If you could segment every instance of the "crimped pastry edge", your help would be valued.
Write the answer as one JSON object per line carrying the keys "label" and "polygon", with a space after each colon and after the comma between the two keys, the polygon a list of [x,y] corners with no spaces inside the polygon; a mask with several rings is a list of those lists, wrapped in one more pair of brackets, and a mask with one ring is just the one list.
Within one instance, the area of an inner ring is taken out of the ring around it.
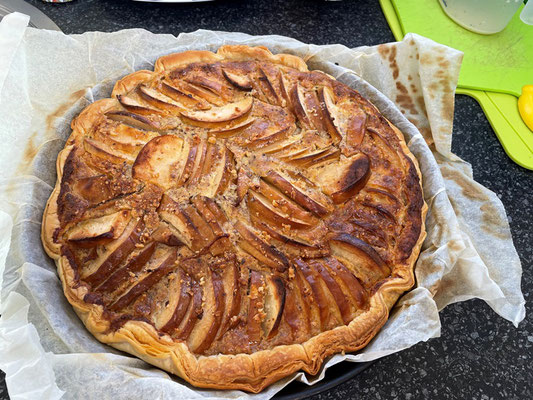
{"label": "crimped pastry edge", "polygon": [[[60,254],[60,246],[53,242],[53,233],[59,226],[57,215],[57,199],[63,174],[63,167],[76,139],[92,126],[92,121],[103,112],[113,108],[115,103],[114,99],[102,99],[87,107],[71,124],[73,131],[64,149],[59,153],[57,161],[57,182],[44,211],[41,235],[45,251],[56,263],[65,295],[86,327],[99,341],[136,356],[149,363],[179,376],[198,387],[220,389],[239,389],[256,393],[278,380],[300,370],[316,375],[326,357],[337,353],[357,351],[367,345],[388,319],[389,311],[402,293],[414,286],[414,266],[426,235],[425,218],[428,208],[424,201],[421,213],[420,234],[410,256],[403,265],[393,267],[396,277],[388,280],[371,296],[369,309],[346,325],[321,333],[301,344],[284,345],[250,354],[204,356],[195,356],[183,342],[175,342],[167,335],[160,336],[153,326],[145,322],[130,320],[117,330],[111,330],[109,321],[102,318],[103,307],[96,304],[88,304],[82,301],[86,288],[82,286],[74,288],[74,270],[68,259]],[[154,74],[183,65],[198,62],[214,62],[222,60],[264,60],[304,71],[308,70],[305,62],[299,57],[286,54],[273,55],[266,47],[223,46],[215,53],[207,51],[191,51],[163,56],[156,61],[155,71],[138,71],[123,78],[116,83],[112,95],[124,93]],[[421,185],[421,175],[417,160],[408,148],[401,132],[389,122],[400,141],[403,152],[413,163]]]}

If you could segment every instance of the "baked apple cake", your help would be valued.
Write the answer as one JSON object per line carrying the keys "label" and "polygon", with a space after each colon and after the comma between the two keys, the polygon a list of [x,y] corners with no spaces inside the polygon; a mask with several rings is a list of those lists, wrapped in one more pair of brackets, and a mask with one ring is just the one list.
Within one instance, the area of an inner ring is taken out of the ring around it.
{"label": "baked apple cake", "polygon": [[256,391],[300,369],[314,375],[328,355],[363,348],[386,322],[392,304],[414,284],[413,268],[423,240],[426,207],[422,195],[420,171],[400,132],[371,103],[354,90],[320,71],[309,71],[303,59],[287,54],[274,55],[264,47],[222,46],[217,52],[189,51],[158,58],[154,71],[137,71],[116,82],[111,98],[93,102],[72,123],[72,134],[57,159],[57,182],[44,213],[42,239],[47,253],[56,260],[65,295],[89,331],[102,342],[129,353],[181,377],[199,387]]}

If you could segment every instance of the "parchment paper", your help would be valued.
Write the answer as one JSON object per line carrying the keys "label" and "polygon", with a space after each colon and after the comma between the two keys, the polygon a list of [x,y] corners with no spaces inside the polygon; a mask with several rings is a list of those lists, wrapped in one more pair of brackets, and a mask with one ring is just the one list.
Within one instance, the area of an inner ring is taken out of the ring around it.
{"label": "parchment paper", "polygon": [[[0,230],[0,288],[0,368],[5,371],[9,393],[13,399],[60,398],[116,399],[246,398],[268,399],[294,378],[312,384],[322,379],[326,368],[343,360],[356,361],[372,360],[440,335],[439,310],[451,303],[477,297],[483,299],[500,315],[516,325],[525,317],[524,300],[520,289],[521,265],[513,244],[504,208],[496,195],[473,180],[470,166],[451,153],[454,95],[462,53],[413,34],[408,34],[402,42],[352,49],[339,45],[316,46],[279,36],[251,36],[240,33],[198,31],[177,36],[156,34],[139,29],[107,33],[94,32],[68,36],[61,33],[26,28],[27,18],[13,13],[0,23],[0,43],[7,39],[11,46],[0,46],[0,160]],[[253,397],[240,391],[197,390],[181,380],[132,357],[99,343],[85,329],[63,296],[54,264],[41,248],[40,231],[42,211],[55,182],[55,158],[69,134],[71,119],[93,100],[109,96],[115,80],[138,69],[150,69],[160,55],[192,49],[216,50],[222,44],[266,45],[273,53],[286,52],[302,56],[312,69],[322,69],[360,92],[374,103],[404,134],[411,150],[419,160],[424,180],[424,196],[429,208],[427,219],[428,235],[416,267],[417,286],[399,300],[384,328],[366,348],[355,354],[337,355],[329,359],[319,376],[307,377],[301,372],[275,384]]]}

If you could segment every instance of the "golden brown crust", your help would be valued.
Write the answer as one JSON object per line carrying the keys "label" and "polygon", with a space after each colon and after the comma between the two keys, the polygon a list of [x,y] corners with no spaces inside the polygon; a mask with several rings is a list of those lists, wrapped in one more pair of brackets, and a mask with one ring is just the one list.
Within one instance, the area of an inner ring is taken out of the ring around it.
{"label": "golden brown crust", "polygon": [[[265,47],[223,46],[216,52],[192,51],[160,57],[153,71],[138,71],[116,82],[112,99],[99,100],[85,109],[72,123],[73,132],[57,161],[58,180],[43,215],[42,241],[48,254],[56,260],[65,295],[87,328],[97,339],[177,375],[200,387],[257,391],[300,369],[315,375],[326,357],[344,351],[355,351],[365,346],[386,322],[389,311],[400,295],[414,285],[414,265],[425,237],[424,221],[427,207],[422,198],[420,171],[399,130],[356,92],[321,73],[309,72],[303,59],[287,54],[272,55]],[[174,315],[182,313],[180,329],[170,316],[161,317],[161,279],[177,293],[181,290],[187,310],[175,306]],[[222,316],[210,309],[193,318],[196,298],[206,307],[227,304]],[[230,322],[230,297],[244,307]],[[358,257],[364,270],[356,270],[343,256]],[[244,109],[250,92],[254,98],[252,110]],[[382,230],[398,234],[396,245]],[[140,260],[156,260],[145,270]],[[125,290],[128,272],[134,281]],[[296,318],[300,314],[309,316],[309,322]],[[235,255],[247,265],[235,263]],[[158,136],[170,130],[172,136]],[[270,320],[269,312],[279,316]]]}

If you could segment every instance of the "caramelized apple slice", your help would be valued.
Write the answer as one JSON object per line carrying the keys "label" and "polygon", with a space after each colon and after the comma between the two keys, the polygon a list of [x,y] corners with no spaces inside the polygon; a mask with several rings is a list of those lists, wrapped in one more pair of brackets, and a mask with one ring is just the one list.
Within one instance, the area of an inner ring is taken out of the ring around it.
{"label": "caramelized apple slice", "polygon": [[93,287],[96,287],[106,280],[109,276],[116,268],[135,249],[135,245],[139,243],[140,235],[144,226],[143,221],[139,220],[131,219],[127,226],[119,237],[108,245],[105,250],[86,271],[82,272],[81,278]]}
{"label": "caramelized apple slice", "polygon": [[203,292],[202,288],[198,283],[193,281],[191,285],[192,299],[190,306],[187,313],[179,327],[178,330],[177,338],[183,340],[187,340],[197,322],[202,314],[202,300]]}
{"label": "caramelized apple slice", "polygon": [[142,99],[152,106],[165,111],[178,115],[180,111],[184,110],[183,105],[175,101],[171,98],[167,96],[152,88],[146,87],[148,86],[140,85],[138,91],[139,89],[139,94]]}
{"label": "caramelized apple slice", "polygon": [[225,319],[219,331],[217,338],[218,339],[224,335],[228,330],[235,326],[238,321],[238,317],[241,308],[242,294],[242,286],[240,283],[240,268],[234,257],[228,263],[225,269],[224,282],[224,290],[227,296],[226,301],[226,310],[224,313]]}
{"label": "caramelized apple slice", "polygon": [[127,110],[131,112],[136,114],[147,115],[165,115],[160,110],[149,107],[146,105],[129,96],[123,95],[117,95],[117,99],[122,106]]}
{"label": "caramelized apple slice", "polygon": [[[83,142],[84,144],[84,149],[91,154],[102,159],[110,162],[114,164],[121,164],[127,161],[127,160],[122,153],[119,153],[108,148],[103,146],[101,143],[89,138],[84,138]],[[134,161],[134,158],[129,160]]]}
{"label": "caramelized apple slice", "polygon": [[300,304],[300,295],[297,284],[293,280],[288,282],[286,286],[286,292],[285,301],[282,318],[289,327],[293,342],[297,342],[299,337],[307,334],[304,328],[308,325],[308,320],[305,320],[305,312],[303,311],[304,307]]}
{"label": "caramelized apple slice", "polygon": [[321,315],[319,307],[313,293],[313,291],[309,283],[304,277],[303,273],[300,268],[294,266],[294,275],[295,277],[293,281],[296,285],[299,298],[300,309],[305,318],[306,323],[305,330],[311,335],[315,335],[322,332],[321,325]]}
{"label": "caramelized apple slice", "polygon": [[313,221],[302,221],[280,210],[281,209],[274,206],[262,195],[253,191],[248,191],[248,208],[251,215],[254,215],[264,219],[284,230],[288,230],[289,228],[302,229],[310,228]]}
{"label": "caramelized apple slice", "polygon": [[345,158],[341,158],[338,162],[332,163],[321,168],[316,177],[319,184],[326,194],[330,195],[334,203],[338,204],[342,203],[355,196],[365,185],[370,175],[370,159],[363,153],[359,153],[353,156]]}
{"label": "caramelized apple slice", "polygon": [[102,293],[111,292],[117,289],[131,277],[131,274],[135,274],[142,270],[142,269],[148,262],[154,253],[156,246],[157,245],[153,242],[143,247],[139,253],[131,258],[125,266],[113,272],[105,282],[98,286],[97,291]]}
{"label": "caramelized apple slice", "polygon": [[283,194],[278,188],[267,183],[264,179],[260,179],[259,183],[258,192],[264,196],[272,203],[274,207],[278,208],[291,217],[304,222],[308,225],[314,225],[317,223],[317,219],[312,214],[301,207],[288,197]]}
{"label": "caramelized apple slice", "polygon": [[276,105],[280,105],[281,103],[280,99],[274,87],[274,85],[263,68],[259,67],[257,72],[259,73],[258,82],[262,92],[265,96],[270,104]]}
{"label": "caramelized apple slice", "polygon": [[329,270],[324,267],[320,261],[311,261],[310,266],[316,270],[319,274],[326,285],[329,291],[333,297],[338,308],[343,322],[344,324],[348,324],[352,320],[352,315],[349,302],[347,298],[342,289],[330,273]]}
{"label": "caramelized apple slice", "polygon": [[161,91],[167,96],[177,102],[181,104],[186,108],[189,108],[203,110],[211,109],[211,105],[206,101],[204,99],[198,98],[189,93],[185,93],[185,92],[171,85],[166,82],[162,82],[161,87]]}
{"label": "caramelized apple slice", "polygon": [[309,285],[312,291],[314,299],[319,309],[320,316],[321,330],[323,331],[327,329],[329,323],[330,317],[330,312],[329,303],[323,288],[319,280],[320,279],[307,263],[300,259],[297,259],[295,262],[296,267],[300,270],[304,278]]}
{"label": "caramelized apple slice", "polygon": [[253,176],[251,172],[244,167],[242,167],[238,170],[237,177],[237,187],[236,191],[237,197],[237,205],[241,203],[250,188],[255,187],[252,180]]}
{"label": "caramelized apple slice", "polygon": [[295,115],[302,125],[303,126],[308,129],[312,129],[312,125],[306,112],[305,107],[305,94],[303,89],[298,80],[293,87],[290,93],[290,98],[293,111]]}
{"label": "caramelized apple slice", "polygon": [[170,226],[161,220],[158,228],[152,232],[152,238],[155,242],[162,243],[168,246],[180,246],[185,245],[174,233]]}
{"label": "caramelized apple slice", "polygon": [[226,103],[222,98],[210,90],[194,84],[184,81],[174,81],[175,86],[177,86],[179,90],[183,91],[184,93],[193,95],[195,98],[199,98],[212,104],[218,106],[222,106]]}
{"label": "caramelized apple slice", "polygon": [[204,144],[202,140],[197,136],[195,136],[191,139],[186,139],[184,145],[184,150],[182,156],[185,161],[185,165],[183,167],[182,172],[177,181],[177,186],[181,186],[187,183],[193,172],[195,165],[196,158],[199,151]]}
{"label": "caramelized apple slice", "polygon": [[223,76],[227,79],[229,83],[238,89],[244,91],[248,91],[252,90],[252,84],[250,79],[248,75],[242,74],[238,74],[230,72],[227,68],[222,68]]}
{"label": "caramelized apple slice", "polygon": [[[203,312],[204,317],[202,319],[212,315],[212,320],[207,331],[201,342],[197,345],[190,340],[190,346],[196,353],[200,354],[209,348],[214,340],[222,322],[223,314],[225,308],[226,296],[227,295],[224,291],[224,286],[223,281],[218,271],[212,270],[210,276],[210,289],[208,285],[206,290],[210,290],[212,292],[205,301],[206,306]],[[194,330],[191,335],[191,338],[194,334]]]}
{"label": "caramelized apple slice", "polygon": [[169,250],[157,268],[151,272],[108,308],[112,311],[117,311],[126,307],[134,301],[141,295],[147,291],[166,275],[176,268],[175,263],[177,256],[177,251],[174,249]]}
{"label": "caramelized apple slice", "polygon": [[214,135],[218,138],[228,138],[233,136],[241,132],[248,127],[254,122],[255,122],[255,118],[249,118],[243,122],[237,124],[229,127],[221,128],[215,128],[210,130],[209,133]]}
{"label": "caramelized apple slice", "polygon": [[247,96],[242,100],[235,103],[229,103],[223,106],[204,111],[183,111],[182,115],[191,120],[195,121],[211,123],[228,122],[244,116],[251,110],[253,103],[253,97]]}
{"label": "caramelized apple slice", "polygon": [[263,336],[270,339],[277,335],[285,304],[286,291],[283,279],[278,276],[270,276],[265,278],[265,284],[266,291],[264,301],[264,306],[265,318],[262,323]]}
{"label": "caramelized apple slice", "polygon": [[78,245],[92,247],[118,238],[123,232],[130,218],[129,211],[120,211],[115,213],[87,220],[80,222],[65,233],[66,237],[69,241]]}
{"label": "caramelized apple slice", "polygon": [[264,232],[274,240],[274,245],[279,248],[282,249],[285,254],[290,257],[314,258],[323,257],[329,255],[329,248],[326,246],[312,245],[303,237],[298,237],[297,232],[288,232],[280,233],[279,230],[271,226],[263,220],[252,216],[252,223],[257,229]]}
{"label": "caramelized apple slice", "polygon": [[144,116],[133,113],[126,111],[116,111],[114,112],[106,112],[106,117],[112,120],[117,121],[136,128],[141,129],[148,131],[164,132],[166,126],[163,126],[160,122],[156,120],[152,120]]}
{"label": "caramelized apple slice", "polygon": [[234,226],[239,233],[243,240],[239,241],[239,245],[243,250],[251,255],[264,264],[273,268],[281,272],[285,271],[288,267],[288,261],[284,255],[273,246],[269,245],[253,232],[253,230],[240,221],[237,221]]}
{"label": "caramelized apple slice", "polygon": [[278,188],[281,192],[301,206],[317,215],[322,217],[328,214],[333,208],[325,196],[315,192],[314,199],[310,193],[306,193],[301,189],[290,182],[290,178],[286,177],[275,171],[269,171],[264,178],[270,183]]}
{"label": "caramelized apple slice", "polygon": [[184,318],[191,302],[192,296],[192,281],[189,275],[188,275],[181,269],[179,273],[180,287],[179,296],[170,296],[177,299],[177,303],[174,308],[173,314],[172,315],[161,328],[162,331],[170,334],[174,332],[180,325]]}
{"label": "caramelized apple slice", "polygon": [[323,260],[322,266],[326,267],[330,273],[330,275],[334,277],[339,285],[343,288],[343,292],[349,294],[358,308],[363,308],[367,302],[367,294],[365,290],[358,279],[354,276],[352,272],[334,257],[328,257]]}
{"label": "caramelized apple slice", "polygon": [[337,110],[336,110],[333,98],[334,94],[330,87],[321,87],[318,91],[318,97],[320,104],[320,110],[323,116],[323,121],[326,129],[329,134],[332,138],[335,144],[338,144],[342,139],[342,135],[339,129],[336,124],[336,120]]}
{"label": "caramelized apple slice", "polygon": [[294,129],[291,125],[278,130],[274,130],[269,133],[268,129],[264,135],[252,138],[249,142],[245,144],[245,148],[246,147],[256,150],[262,149],[268,147],[274,143],[286,140],[290,137]]}
{"label": "caramelized apple slice", "polygon": [[171,134],[156,137],[146,144],[137,157],[132,167],[132,177],[138,179],[156,184],[164,189],[169,189],[177,184],[176,173],[174,169],[177,164],[185,165],[182,149],[184,144],[184,140],[177,136]]}
{"label": "caramelized apple slice", "polygon": [[261,324],[265,318],[264,307],[264,293],[265,285],[263,275],[259,272],[252,269],[251,274],[249,292],[249,302],[247,324],[248,339],[252,344],[260,341],[261,337]]}
{"label": "caramelized apple slice", "polygon": [[358,278],[362,280],[367,287],[386,277],[390,274],[390,269],[373,247],[360,239],[352,235],[344,233],[335,233],[330,238],[330,245],[332,254],[346,265],[350,266],[350,268]]}

